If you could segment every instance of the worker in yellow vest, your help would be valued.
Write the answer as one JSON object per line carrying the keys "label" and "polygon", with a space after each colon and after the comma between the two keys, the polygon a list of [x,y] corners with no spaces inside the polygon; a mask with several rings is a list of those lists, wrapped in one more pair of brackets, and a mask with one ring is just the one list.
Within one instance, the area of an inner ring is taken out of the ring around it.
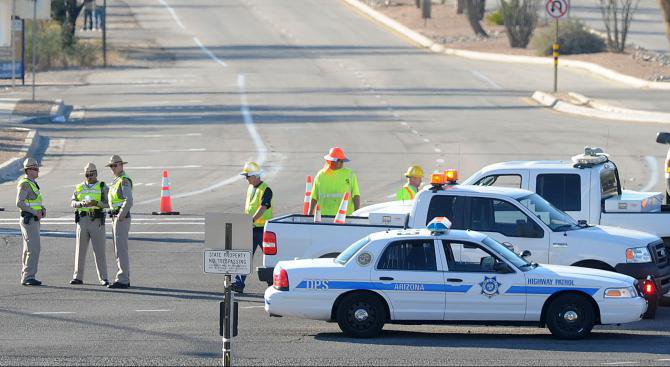
{"label": "worker in yellow vest", "polygon": [[[261,180],[262,172],[261,168],[256,162],[246,162],[240,174],[245,177],[248,184],[245,202],[244,213],[252,217],[252,236],[253,240],[252,257],[258,247],[262,245],[263,239],[263,232],[265,223],[273,217],[272,205],[273,193],[269,186]],[[241,293],[244,291],[246,275],[237,275],[235,281],[232,286],[233,291]]]}
{"label": "worker in yellow vest", "polygon": [[406,184],[397,192],[396,196],[396,200],[410,201],[414,199],[418,191],[424,176],[423,168],[417,165],[413,165],[408,168],[406,172],[405,176],[407,180]]}
{"label": "worker in yellow vest", "polygon": [[315,175],[311,196],[310,214],[312,215],[318,203],[322,215],[336,215],[345,192],[349,192],[351,199],[348,204],[347,209],[347,215],[360,208],[360,193],[356,175],[351,169],[344,167],[344,163],[349,161],[342,149],[334,146],[324,158],[327,164]]}
{"label": "worker in yellow vest", "polygon": [[21,218],[20,225],[23,240],[21,284],[25,286],[39,286],[43,283],[35,278],[38,268],[39,257],[41,248],[40,239],[40,220],[46,216],[46,209],[43,204],[39,186],[36,181],[39,175],[39,164],[34,158],[26,158],[23,164],[23,169],[25,176],[20,179],[17,186],[17,197],[16,204],[20,211]]}

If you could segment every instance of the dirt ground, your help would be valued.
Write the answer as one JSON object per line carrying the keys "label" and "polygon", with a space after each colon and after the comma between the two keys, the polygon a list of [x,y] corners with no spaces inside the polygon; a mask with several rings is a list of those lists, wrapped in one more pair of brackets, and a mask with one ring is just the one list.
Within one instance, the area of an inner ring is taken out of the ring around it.
{"label": "dirt ground", "polygon": [[[454,6],[449,4],[433,4],[431,18],[425,22],[421,17],[421,11],[415,7],[414,0],[393,0],[390,6],[379,6],[374,8],[391,18],[447,47],[477,51],[515,55],[538,56],[537,50],[531,49],[510,48],[504,26],[490,25],[485,19],[481,23],[490,37],[486,38],[477,37],[472,30],[465,15],[458,15]],[[670,77],[670,67],[634,58],[632,53],[621,54],[609,52],[600,52],[602,53],[561,56],[561,59],[572,59],[592,62],[625,74],[648,80],[654,80],[660,76]],[[539,24],[535,31],[536,34],[547,28],[547,24]]]}
{"label": "dirt ground", "polygon": [[27,131],[18,131],[11,129],[4,128],[0,128],[0,164],[1,164],[10,159],[19,155],[23,146],[26,137],[28,133]]}

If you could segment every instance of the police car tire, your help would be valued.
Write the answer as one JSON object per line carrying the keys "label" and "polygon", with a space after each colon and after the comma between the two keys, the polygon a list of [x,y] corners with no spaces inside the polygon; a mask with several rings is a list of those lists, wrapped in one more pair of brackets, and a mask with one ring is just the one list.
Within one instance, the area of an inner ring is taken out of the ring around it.
{"label": "police car tire", "polygon": [[[588,335],[591,331],[595,322],[595,311],[593,305],[583,296],[575,294],[565,294],[557,297],[548,306],[546,317],[546,323],[550,331],[556,338],[563,339],[581,339]],[[577,321],[567,321],[565,316],[567,312],[572,312],[576,313]]]}
{"label": "police car tire", "polygon": [[[344,297],[338,307],[336,314],[337,321],[340,328],[345,335],[356,338],[369,338],[377,336],[380,334],[386,319],[386,311],[384,306],[378,298],[369,294],[353,293]],[[366,317],[364,320],[358,320],[355,314],[359,311],[363,311]]]}

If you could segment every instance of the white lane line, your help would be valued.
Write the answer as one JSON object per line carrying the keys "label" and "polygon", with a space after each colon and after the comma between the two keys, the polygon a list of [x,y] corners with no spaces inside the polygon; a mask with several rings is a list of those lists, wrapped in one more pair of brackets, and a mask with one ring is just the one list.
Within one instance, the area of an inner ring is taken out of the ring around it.
{"label": "white lane line", "polygon": [[487,76],[476,70],[471,70],[471,72],[474,76],[490,85],[494,88],[500,90],[503,88]]}
{"label": "white lane line", "polygon": [[31,314],[36,315],[40,315],[57,314],[75,314],[75,312],[57,311],[47,311],[45,312],[34,312]]}
{"label": "white lane line", "polygon": [[160,3],[165,6],[168,11],[177,24],[181,29],[186,30],[185,26],[184,25],[181,21],[172,7],[164,0],[159,0]]}
{"label": "white lane line", "polygon": [[170,312],[173,310],[163,309],[149,309],[145,310],[133,310],[136,312]]}
{"label": "white lane line", "polygon": [[439,153],[443,151],[439,148],[435,148],[434,151],[437,153]]}
{"label": "white lane line", "polygon": [[650,169],[650,176],[647,185],[640,189],[640,191],[645,192],[652,190],[656,186],[658,182],[659,171],[658,168],[658,163],[657,159],[653,156],[645,156],[645,160]]}
{"label": "white lane line", "polygon": [[426,143],[429,143],[431,141],[429,139],[425,138],[422,140]]}
{"label": "white lane line", "polygon": [[414,134],[418,134],[418,131],[416,130],[412,130],[410,131]]}
{"label": "white lane line", "polygon": [[202,51],[206,54],[213,60],[221,65],[221,66],[226,67],[229,65],[212,53],[209,49],[202,44],[198,38],[194,36],[193,39],[195,43],[199,46]]}
{"label": "white lane line", "polygon": [[166,169],[192,169],[201,168],[204,166],[198,165],[185,165],[181,166],[140,166],[138,167],[134,166],[130,166],[126,167],[126,169],[131,170],[145,170]]}
{"label": "white lane line", "polygon": [[260,308],[264,308],[264,306],[246,306],[244,307],[239,307],[242,309],[249,309]]}
{"label": "white lane line", "polygon": [[387,195],[386,198],[391,199],[397,196],[396,195],[395,193],[393,194]]}
{"label": "white lane line", "polygon": [[147,183],[146,186],[152,186],[156,185],[156,183]]}
{"label": "white lane line", "polygon": [[602,364],[605,365],[622,365],[635,364],[639,364],[639,362],[635,361],[622,361],[620,362],[607,362]]}

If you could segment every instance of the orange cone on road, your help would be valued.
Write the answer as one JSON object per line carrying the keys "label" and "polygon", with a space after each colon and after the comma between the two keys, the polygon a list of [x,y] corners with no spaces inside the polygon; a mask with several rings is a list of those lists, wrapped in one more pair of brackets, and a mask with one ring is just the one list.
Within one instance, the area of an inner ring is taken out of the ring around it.
{"label": "orange cone on road", "polygon": [[340,205],[339,208],[338,212],[335,217],[334,222],[334,223],[339,224],[344,224],[345,222],[348,205],[348,202],[350,197],[350,193],[346,192],[344,195]]}
{"label": "orange cone on road", "polygon": [[317,204],[315,208],[314,215],[314,222],[316,223],[320,223],[322,219],[321,218],[320,206]]}
{"label": "orange cone on road", "polygon": [[162,179],[161,190],[160,207],[159,212],[153,212],[152,215],[179,215],[179,212],[173,212],[172,208],[169,184],[168,174],[167,170],[164,170]]}
{"label": "orange cone on road", "polygon": [[311,200],[312,180],[312,176],[307,176],[306,180],[306,184],[304,200],[303,207],[303,215],[309,215],[310,206]]}

